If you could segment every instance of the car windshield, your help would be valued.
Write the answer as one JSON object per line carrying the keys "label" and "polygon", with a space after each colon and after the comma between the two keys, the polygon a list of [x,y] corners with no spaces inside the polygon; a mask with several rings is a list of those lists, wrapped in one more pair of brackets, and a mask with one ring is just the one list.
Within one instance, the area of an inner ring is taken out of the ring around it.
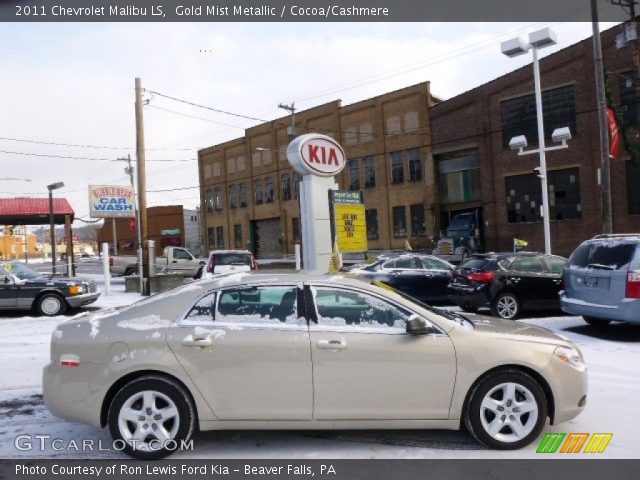
{"label": "car windshield", "polygon": [[386,291],[390,291],[411,302],[423,309],[457,323],[465,327],[470,328],[468,327],[474,328],[473,323],[466,317],[457,313],[437,308],[422,302],[414,297],[396,289],[383,282],[375,281],[371,284]]}
{"label": "car windshield", "polygon": [[21,263],[17,262],[5,262],[0,264],[5,271],[11,274],[21,280],[33,279],[41,276],[41,274],[31,269],[25,265]]}
{"label": "car windshield", "polygon": [[459,267],[459,270],[463,270],[476,271],[483,269],[489,262],[489,260],[485,258],[476,257],[472,257],[463,262]]}
{"label": "car windshield", "polygon": [[238,253],[225,253],[223,254],[214,254],[214,261],[215,265],[244,265],[251,266],[251,259],[250,254]]}

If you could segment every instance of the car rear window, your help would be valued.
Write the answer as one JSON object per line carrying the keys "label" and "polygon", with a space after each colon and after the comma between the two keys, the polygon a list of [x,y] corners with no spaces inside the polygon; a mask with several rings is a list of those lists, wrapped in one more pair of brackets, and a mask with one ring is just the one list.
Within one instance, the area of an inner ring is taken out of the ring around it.
{"label": "car rear window", "polygon": [[223,254],[214,254],[214,261],[215,265],[246,265],[251,266],[251,258],[249,254],[235,253],[225,253]]}
{"label": "car rear window", "polygon": [[634,256],[636,245],[634,242],[615,240],[602,240],[604,241],[592,242],[583,244],[574,251],[569,260],[569,265],[584,268],[605,268],[615,270],[623,269],[628,267]]}
{"label": "car rear window", "polygon": [[461,263],[459,270],[470,270],[475,271],[480,270],[484,268],[489,264],[489,260],[484,258],[470,258]]}

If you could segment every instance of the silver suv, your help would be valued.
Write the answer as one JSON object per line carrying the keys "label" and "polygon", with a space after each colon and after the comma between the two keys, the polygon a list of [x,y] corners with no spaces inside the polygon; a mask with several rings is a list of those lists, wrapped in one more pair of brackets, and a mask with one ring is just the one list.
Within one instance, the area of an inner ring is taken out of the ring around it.
{"label": "silver suv", "polygon": [[602,326],[612,321],[617,321],[640,324],[640,234],[622,234],[618,235],[600,235],[582,243],[572,254],[564,270],[564,290],[560,292],[561,309],[570,314],[582,316],[589,325]]}

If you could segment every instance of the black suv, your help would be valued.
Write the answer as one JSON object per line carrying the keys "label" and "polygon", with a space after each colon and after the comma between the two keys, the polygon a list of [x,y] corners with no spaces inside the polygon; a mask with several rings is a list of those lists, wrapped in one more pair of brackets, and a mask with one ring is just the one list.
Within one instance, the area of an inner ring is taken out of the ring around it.
{"label": "black suv", "polygon": [[520,252],[518,253],[497,253],[475,254],[462,263],[456,270],[449,285],[450,299],[464,310],[471,312],[483,307],[490,307],[493,315],[506,319],[515,319],[525,310],[551,310],[560,308],[558,294],[562,287],[562,272],[567,260],[562,257],[532,252]]}

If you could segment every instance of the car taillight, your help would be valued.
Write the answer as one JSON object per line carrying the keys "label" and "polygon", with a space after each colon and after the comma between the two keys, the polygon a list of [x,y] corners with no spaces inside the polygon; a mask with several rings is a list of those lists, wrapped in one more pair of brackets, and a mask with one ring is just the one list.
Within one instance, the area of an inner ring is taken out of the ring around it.
{"label": "car taillight", "polygon": [[215,257],[216,256],[212,255],[208,263],[207,268],[207,272],[210,273],[214,273],[215,263]]}
{"label": "car taillight", "polygon": [[251,270],[257,271],[258,269],[258,265],[256,260],[254,256],[252,254],[251,259]]}
{"label": "car taillight", "polygon": [[626,298],[640,298],[640,271],[629,271],[627,275],[626,292]]}
{"label": "car taillight", "polygon": [[477,272],[473,273],[467,274],[467,279],[479,283],[489,283],[495,279],[495,274],[492,272]]}

